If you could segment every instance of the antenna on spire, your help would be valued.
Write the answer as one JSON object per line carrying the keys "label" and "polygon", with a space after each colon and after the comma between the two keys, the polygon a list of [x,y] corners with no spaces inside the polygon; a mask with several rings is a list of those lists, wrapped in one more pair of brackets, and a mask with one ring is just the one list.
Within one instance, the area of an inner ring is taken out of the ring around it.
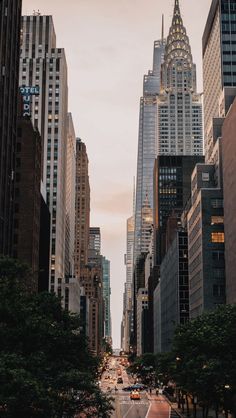
{"label": "antenna on spire", "polygon": [[162,24],[161,37],[162,43],[164,39],[164,14],[162,14]]}

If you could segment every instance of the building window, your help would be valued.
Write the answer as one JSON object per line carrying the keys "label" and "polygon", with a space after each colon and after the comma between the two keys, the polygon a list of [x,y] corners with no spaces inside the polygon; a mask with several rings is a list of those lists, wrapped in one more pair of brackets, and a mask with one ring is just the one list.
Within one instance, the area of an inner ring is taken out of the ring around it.
{"label": "building window", "polygon": [[212,216],[211,219],[211,225],[222,224],[224,223],[224,217],[222,216]]}
{"label": "building window", "polygon": [[223,208],[223,199],[211,199],[211,204],[212,208]]}
{"label": "building window", "polygon": [[202,172],[202,181],[203,181],[206,182],[204,181],[208,182],[209,180],[209,173],[205,172]]}
{"label": "building window", "polygon": [[218,297],[225,296],[225,286],[223,285],[213,285],[213,296]]}
{"label": "building window", "polygon": [[211,242],[214,243],[224,243],[224,232],[212,232],[211,235]]}

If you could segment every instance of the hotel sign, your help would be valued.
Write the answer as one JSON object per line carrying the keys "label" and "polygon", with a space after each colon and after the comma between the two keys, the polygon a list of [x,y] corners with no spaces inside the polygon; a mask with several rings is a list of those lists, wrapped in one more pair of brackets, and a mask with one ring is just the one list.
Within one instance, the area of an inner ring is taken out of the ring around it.
{"label": "hotel sign", "polygon": [[40,92],[39,87],[40,86],[27,86],[29,87],[23,86],[25,87],[20,87],[20,91],[22,95],[23,101],[23,116],[31,116],[31,97],[34,95],[39,95]]}

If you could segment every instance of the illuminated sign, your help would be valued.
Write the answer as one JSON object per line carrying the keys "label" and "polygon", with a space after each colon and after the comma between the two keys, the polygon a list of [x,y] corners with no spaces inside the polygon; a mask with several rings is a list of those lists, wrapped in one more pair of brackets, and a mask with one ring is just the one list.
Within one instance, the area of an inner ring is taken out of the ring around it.
{"label": "illuminated sign", "polygon": [[34,95],[39,95],[39,86],[23,86],[25,87],[20,87],[20,91],[22,95],[23,101],[23,116],[31,116],[31,97]]}

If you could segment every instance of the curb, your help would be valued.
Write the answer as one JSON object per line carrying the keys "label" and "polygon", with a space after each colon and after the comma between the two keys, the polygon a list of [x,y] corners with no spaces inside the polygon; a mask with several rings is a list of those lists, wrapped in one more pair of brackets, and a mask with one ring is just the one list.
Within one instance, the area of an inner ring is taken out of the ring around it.
{"label": "curb", "polygon": [[172,404],[167,397],[164,396],[166,400],[170,406],[173,411],[175,411],[176,414],[181,418],[185,418],[185,415],[181,414],[175,407],[174,408]]}

